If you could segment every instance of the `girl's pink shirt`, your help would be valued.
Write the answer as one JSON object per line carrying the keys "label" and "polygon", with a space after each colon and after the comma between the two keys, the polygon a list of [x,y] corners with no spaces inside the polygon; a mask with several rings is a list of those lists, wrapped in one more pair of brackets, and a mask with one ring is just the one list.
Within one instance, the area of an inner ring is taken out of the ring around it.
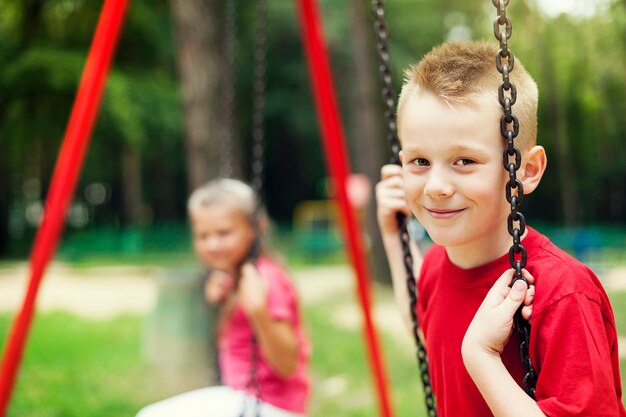
{"label": "girl's pink shirt", "polygon": [[[274,319],[289,322],[293,326],[298,342],[298,360],[296,372],[289,377],[281,377],[275,373],[261,353],[258,344],[253,345],[251,324],[241,306],[237,305],[231,316],[222,328],[218,338],[220,368],[223,383],[235,389],[246,391],[275,406],[294,413],[305,413],[309,396],[310,386],[307,370],[310,353],[310,346],[302,325],[296,292],[294,287],[280,266],[266,258],[260,258],[256,265],[260,275],[266,279],[268,284],[268,309]],[[255,377],[251,378],[253,348],[256,355]]]}

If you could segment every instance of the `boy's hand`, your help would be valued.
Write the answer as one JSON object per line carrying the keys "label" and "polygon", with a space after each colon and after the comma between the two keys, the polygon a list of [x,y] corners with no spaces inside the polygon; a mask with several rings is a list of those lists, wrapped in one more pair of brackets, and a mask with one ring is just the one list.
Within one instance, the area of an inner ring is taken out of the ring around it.
{"label": "boy's hand", "polygon": [[241,276],[238,288],[238,296],[239,302],[247,315],[252,316],[260,312],[267,310],[268,287],[267,283],[252,264],[246,262],[241,269]]}
{"label": "boy's hand", "polygon": [[215,305],[224,302],[234,287],[234,277],[233,277],[225,272],[217,270],[213,270],[205,284],[204,290],[205,298],[208,303]]}
{"label": "boy's hand", "polygon": [[532,312],[532,304],[535,292],[534,279],[527,270],[522,270],[522,274],[528,281],[530,288],[521,280],[516,281],[513,287],[509,287],[515,270],[511,269],[503,273],[488,293],[473,319],[465,335],[462,348],[463,357],[466,362],[469,356],[479,352],[484,352],[493,356],[500,356],[512,333],[514,312],[523,304],[522,315],[526,320],[530,320]]}
{"label": "boy's hand", "polygon": [[398,233],[397,213],[402,213],[407,216],[410,216],[411,212],[406,200],[403,186],[402,169],[399,165],[389,164],[381,167],[381,180],[376,186],[377,217],[380,230],[384,234]]}

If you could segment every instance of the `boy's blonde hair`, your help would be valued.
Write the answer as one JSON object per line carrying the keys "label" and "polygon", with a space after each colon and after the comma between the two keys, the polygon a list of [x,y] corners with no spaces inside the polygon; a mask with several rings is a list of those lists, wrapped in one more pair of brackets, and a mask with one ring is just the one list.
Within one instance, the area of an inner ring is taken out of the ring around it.
{"label": "boy's blonde hair", "polygon": [[[423,92],[429,92],[453,107],[456,104],[488,104],[502,112],[502,108],[498,100],[498,88],[502,81],[502,75],[495,69],[495,59],[498,49],[495,44],[484,41],[448,42],[434,48],[417,63],[405,70],[405,78],[398,102],[397,123],[399,127],[408,97],[418,95]],[[538,90],[537,85],[518,59],[515,59],[514,68],[510,75],[510,80],[517,88],[517,99],[512,108],[520,123],[520,133],[516,140],[520,146],[527,148],[535,145],[537,132],[537,120]]]}
{"label": "boy's blonde hair", "polygon": [[227,205],[239,211],[253,222],[257,222],[265,216],[265,212],[258,204],[258,199],[256,194],[250,186],[241,181],[228,178],[222,178],[213,180],[196,189],[189,198],[187,206],[188,212],[190,214],[204,207],[212,205]]}

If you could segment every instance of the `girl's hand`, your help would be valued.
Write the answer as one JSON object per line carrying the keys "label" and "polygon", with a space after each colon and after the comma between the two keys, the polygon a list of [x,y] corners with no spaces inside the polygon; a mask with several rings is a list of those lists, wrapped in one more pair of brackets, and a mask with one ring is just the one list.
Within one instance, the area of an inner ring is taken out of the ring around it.
{"label": "girl's hand", "polygon": [[376,186],[377,217],[381,233],[386,234],[393,234],[398,232],[397,213],[402,213],[408,217],[411,212],[406,200],[403,186],[402,169],[399,165],[389,164],[381,167],[381,180]]}
{"label": "girl's hand", "polygon": [[238,289],[238,296],[239,302],[244,310],[249,316],[253,316],[263,311],[267,311],[268,293],[268,284],[258,272],[256,268],[251,263],[245,263],[241,269],[241,276]]}
{"label": "girl's hand", "polygon": [[522,270],[523,275],[529,283],[529,287],[521,280],[516,281],[513,287],[508,287],[514,275],[514,269],[505,271],[490,290],[475,315],[464,337],[462,348],[463,357],[465,361],[471,360],[471,356],[481,352],[494,356],[500,356],[511,335],[513,326],[513,316],[519,306],[523,304],[522,315],[526,320],[530,320],[532,312],[532,304],[535,292],[534,279],[526,270]]}
{"label": "girl's hand", "polygon": [[204,291],[206,301],[212,305],[219,304],[225,301],[227,297],[231,294],[234,287],[234,277],[223,271],[217,270],[213,270],[205,284]]}

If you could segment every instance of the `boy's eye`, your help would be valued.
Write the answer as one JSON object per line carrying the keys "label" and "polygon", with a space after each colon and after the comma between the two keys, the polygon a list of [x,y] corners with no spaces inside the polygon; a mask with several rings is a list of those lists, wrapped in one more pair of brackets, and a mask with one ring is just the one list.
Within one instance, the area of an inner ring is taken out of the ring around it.
{"label": "boy's eye", "polygon": [[471,159],[467,158],[461,158],[455,163],[458,165],[465,166],[470,165],[475,163],[475,161]]}
{"label": "boy's eye", "polygon": [[430,163],[427,159],[423,158],[417,158],[413,160],[413,164],[417,165],[418,166],[429,166],[430,164]]}

